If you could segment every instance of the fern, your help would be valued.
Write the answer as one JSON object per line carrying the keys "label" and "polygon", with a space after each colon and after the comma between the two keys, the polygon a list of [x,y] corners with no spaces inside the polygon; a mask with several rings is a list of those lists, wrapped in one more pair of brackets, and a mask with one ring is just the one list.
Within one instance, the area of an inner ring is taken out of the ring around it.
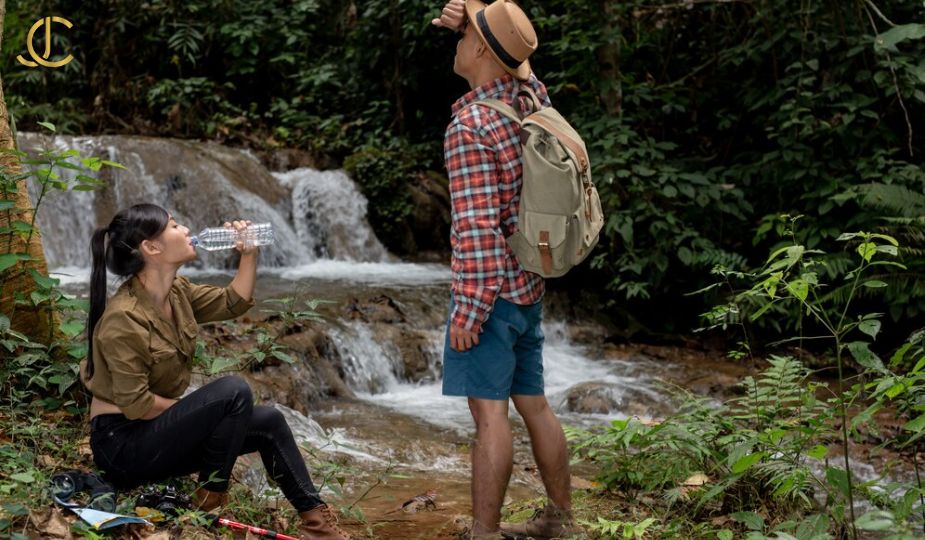
{"label": "fern", "polygon": [[920,218],[925,215],[925,194],[907,188],[901,185],[893,184],[872,183],[862,185],[857,187],[858,197],[857,203],[863,208],[880,210],[894,216],[910,218]]}

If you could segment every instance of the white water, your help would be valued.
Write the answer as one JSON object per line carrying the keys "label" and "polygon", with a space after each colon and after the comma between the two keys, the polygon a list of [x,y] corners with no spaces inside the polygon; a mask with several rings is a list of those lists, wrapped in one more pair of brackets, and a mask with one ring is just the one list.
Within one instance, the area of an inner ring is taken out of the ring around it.
{"label": "white water", "polygon": [[323,259],[314,262],[293,267],[274,269],[267,269],[267,272],[276,274],[284,279],[296,281],[306,279],[334,280],[369,285],[404,285],[409,286],[449,282],[450,276],[449,266],[438,264],[423,264],[392,262],[358,262],[341,260]]}
{"label": "white water", "polygon": [[[419,417],[437,426],[452,429],[463,435],[472,430],[472,422],[466,399],[442,395],[442,384],[438,375],[434,382],[416,383],[396,381],[393,373],[381,375],[396,363],[389,350],[374,341],[368,332],[359,332],[350,339],[354,347],[370,350],[375,361],[364,363],[365,372],[354,375],[357,380],[388,381],[381,389],[373,383],[354,388],[362,399],[381,405],[408,415]],[[596,361],[588,357],[585,349],[570,342],[566,337],[565,323],[545,323],[543,328],[546,339],[544,346],[544,379],[546,392],[552,406],[562,411],[562,401],[567,390],[576,384],[589,381],[608,383],[619,389],[631,388],[644,391],[654,400],[662,400],[667,398],[658,392],[651,376],[621,374],[624,362]],[[430,333],[430,350],[435,360],[435,368],[441,365],[445,331],[445,327]],[[607,415],[570,415],[570,419],[580,421],[580,416],[596,423],[626,416],[617,412]]]}
{"label": "white water", "polygon": [[292,212],[297,233],[302,247],[322,258],[352,261],[395,261],[383,246],[367,223],[367,201],[350,177],[342,170],[320,171],[308,168],[301,168],[283,173],[273,173],[274,177],[292,192]]}

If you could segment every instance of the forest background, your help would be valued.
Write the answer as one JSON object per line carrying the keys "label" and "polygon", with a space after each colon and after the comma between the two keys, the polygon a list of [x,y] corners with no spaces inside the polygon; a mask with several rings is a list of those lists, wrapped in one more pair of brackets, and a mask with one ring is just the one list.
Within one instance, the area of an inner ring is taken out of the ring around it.
{"label": "forest background", "polygon": [[[572,433],[573,450],[599,463],[606,488],[663,492],[669,508],[691,494],[676,486],[696,471],[707,471],[715,483],[681,514],[690,521],[655,524],[645,514],[597,523],[601,536],[643,536],[650,525],[662,536],[732,538],[733,531],[803,538],[858,536],[858,530],[897,530],[910,539],[925,521],[922,485],[917,479],[887,494],[853,482],[848,462],[852,441],[868,440],[884,410],[901,428],[876,439],[915,466],[925,430],[925,338],[916,331],[925,325],[925,3],[917,0],[551,0],[522,2],[541,38],[533,65],[556,105],[585,137],[608,223],[591,262],[552,284],[593,302],[628,339],[676,339],[703,325],[725,340],[736,358],[751,357],[754,346],[798,337],[820,367],[837,366],[837,386],[821,401],[815,375],[791,358],[773,357],[759,365],[766,371],[744,383],[745,398],[718,408],[693,400],[674,418],[657,427],[618,421],[602,433]],[[6,1],[0,74],[14,130],[54,129],[63,134],[134,134],[211,140],[264,152],[293,147],[308,153],[319,167],[345,167],[368,197],[371,224],[392,252],[414,258],[422,248],[402,232],[413,210],[409,185],[421,174],[444,176],[441,146],[450,104],[468,88],[451,70],[457,36],[429,24],[441,6],[425,0],[272,0],[24,1]],[[5,315],[0,318],[3,345],[16,359],[4,365],[11,434],[32,405],[72,407],[73,373],[57,353],[11,331]],[[76,59],[60,69],[26,69],[15,60],[34,20],[53,14],[68,18],[75,27],[54,33],[52,50],[72,52]],[[23,462],[1,485],[29,500],[43,469]],[[23,521],[23,505],[8,508],[0,526]],[[876,510],[856,518],[854,496],[872,501]],[[30,298],[34,308],[54,297],[70,309],[66,298],[41,291]],[[16,464],[23,450],[2,444],[4,464]],[[808,497],[814,481],[829,497],[821,508]],[[826,460],[824,478],[813,477],[806,460]],[[82,321],[58,325],[68,339],[80,335]],[[6,271],[23,259],[9,248],[0,257]],[[845,467],[831,464],[825,455],[839,443]],[[42,291],[55,287],[40,270],[31,276]],[[716,524],[716,513],[733,515],[736,525]],[[22,177],[4,176],[4,196]],[[832,340],[803,341],[820,331]]]}
{"label": "forest background", "polygon": [[[887,231],[899,238],[905,270],[887,269],[880,278],[889,286],[870,300],[893,320],[887,342],[901,341],[925,311],[925,170],[925,135],[920,128],[925,114],[925,3],[910,0],[872,1],[759,0],[749,1],[524,1],[523,5],[535,22],[541,43],[532,63],[558,106],[587,140],[607,218],[604,236],[589,268],[565,283],[605,290],[606,308],[630,329],[645,329],[649,335],[688,332],[717,296],[686,296],[713,281],[714,266],[741,271],[758,268],[781,241],[786,215],[802,216],[796,231],[801,244],[831,252],[826,265],[831,276],[845,271],[850,255],[834,241],[843,231]],[[412,209],[406,184],[421,170],[443,171],[441,145],[451,103],[468,89],[451,71],[457,36],[429,24],[439,7],[425,0],[147,1],[46,1],[9,2],[5,34],[6,43],[23,43],[30,24],[45,13],[62,14],[75,24],[73,30],[54,32],[54,50],[74,52],[75,60],[58,70],[19,69],[16,47],[7,47],[1,61],[8,104],[18,130],[35,130],[37,121],[53,122],[59,133],[125,133],[210,139],[259,148],[292,147],[309,150],[320,163],[349,168],[370,200],[371,219],[383,242],[402,255],[416,250],[398,231]],[[775,306],[775,316],[762,319],[772,334],[796,327],[799,311]]]}

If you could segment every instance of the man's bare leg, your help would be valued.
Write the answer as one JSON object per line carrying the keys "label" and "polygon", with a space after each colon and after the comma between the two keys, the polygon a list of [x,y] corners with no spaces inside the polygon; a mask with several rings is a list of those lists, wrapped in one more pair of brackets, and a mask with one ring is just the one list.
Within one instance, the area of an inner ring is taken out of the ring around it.
{"label": "man's bare leg", "polygon": [[512,399],[518,412],[523,418],[529,433],[534,457],[549,498],[556,507],[565,511],[571,511],[569,459],[566,440],[560,423],[544,396],[514,395]]}
{"label": "man's bare leg", "polygon": [[508,417],[508,401],[469,398],[469,407],[476,425],[476,439],[471,451],[472,471],[471,491],[473,510],[473,533],[489,533],[498,531],[504,495],[511,475],[513,463],[513,442],[510,424]]}

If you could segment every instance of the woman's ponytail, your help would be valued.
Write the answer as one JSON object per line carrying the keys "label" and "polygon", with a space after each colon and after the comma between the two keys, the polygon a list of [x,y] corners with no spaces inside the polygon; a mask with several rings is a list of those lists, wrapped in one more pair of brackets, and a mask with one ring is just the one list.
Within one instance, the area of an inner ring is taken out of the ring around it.
{"label": "woman's ponytail", "polygon": [[96,229],[91,239],[91,254],[92,266],[90,282],[90,308],[87,329],[88,341],[87,364],[86,369],[87,379],[91,379],[94,373],[93,354],[93,333],[96,325],[105,310],[107,297],[106,254],[106,237],[109,232],[108,227]]}
{"label": "woman's ponytail", "polygon": [[90,308],[87,327],[88,346],[86,375],[88,380],[94,375],[93,350],[93,333],[106,308],[107,298],[107,269],[116,276],[127,277],[134,275],[143,269],[145,263],[138,249],[142,241],[157,238],[166,228],[170,218],[169,213],[161,207],[151,204],[138,204],[121,211],[115,215],[108,226],[96,230],[92,236],[90,244],[92,265],[90,281]]}

